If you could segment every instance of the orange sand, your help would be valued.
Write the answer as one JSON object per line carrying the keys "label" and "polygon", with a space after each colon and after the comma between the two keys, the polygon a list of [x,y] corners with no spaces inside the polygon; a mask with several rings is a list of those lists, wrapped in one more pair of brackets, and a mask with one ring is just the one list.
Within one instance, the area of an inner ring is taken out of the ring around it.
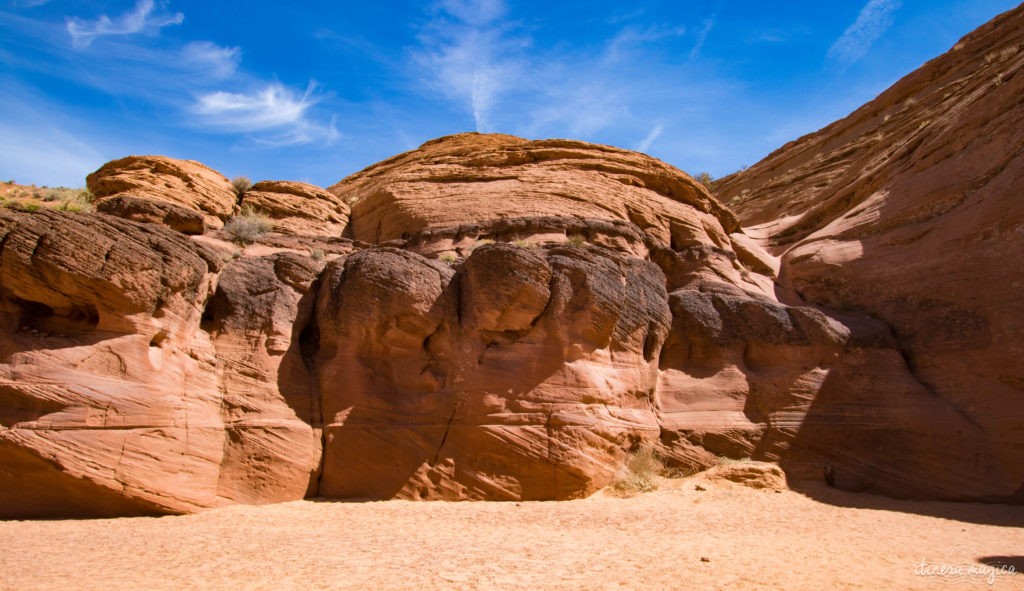
{"label": "orange sand", "polygon": [[586,500],[556,503],[295,502],[263,507],[232,507],[189,516],[100,520],[0,521],[0,589],[157,589],[524,588],[830,589],[1024,588],[1024,575],[975,576],[920,575],[922,559],[933,573],[942,566],[981,569],[996,556],[1024,571],[1024,506],[908,502],[813,487],[807,493],[762,491],[724,482],[688,479],[666,482],[659,491],[624,499],[602,494]]}

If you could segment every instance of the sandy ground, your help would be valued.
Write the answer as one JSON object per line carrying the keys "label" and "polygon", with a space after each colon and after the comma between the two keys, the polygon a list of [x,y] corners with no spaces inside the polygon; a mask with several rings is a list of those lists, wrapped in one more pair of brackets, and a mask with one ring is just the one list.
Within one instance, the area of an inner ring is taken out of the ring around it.
{"label": "sandy ground", "polygon": [[1024,506],[908,502],[836,491],[815,485],[803,492],[754,490],[726,482],[689,479],[667,481],[658,491],[623,499],[603,494],[581,501],[554,503],[295,502],[263,507],[231,507],[189,516],[96,520],[0,521],[0,589],[387,589],[392,588],[737,589],[1024,589],[1024,574],[1008,575],[985,564],[1002,562],[1024,571]]}

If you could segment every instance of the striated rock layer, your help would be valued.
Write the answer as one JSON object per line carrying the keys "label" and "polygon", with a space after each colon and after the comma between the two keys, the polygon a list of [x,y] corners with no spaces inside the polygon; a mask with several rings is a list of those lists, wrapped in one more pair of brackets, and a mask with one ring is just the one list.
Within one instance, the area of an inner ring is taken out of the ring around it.
{"label": "striated rock layer", "polygon": [[[176,212],[175,219],[186,214],[178,212],[181,208],[199,213],[207,225],[216,228],[220,227],[223,221],[234,212],[237,198],[230,182],[226,177],[198,162],[177,160],[161,156],[129,156],[109,163],[87,176],[87,187],[97,201],[97,208],[130,219],[145,207],[140,202],[157,202],[146,209],[158,208],[164,210],[174,207]],[[104,205],[106,201],[116,198],[133,198],[125,203]],[[162,222],[154,214],[154,219],[137,219],[137,221]]]}
{"label": "striated rock layer", "polygon": [[305,183],[290,181],[261,181],[252,186],[243,196],[241,203],[265,214],[272,219],[277,231],[301,235],[317,235],[327,237],[341,237],[349,222],[349,207],[342,200],[318,187]]}
{"label": "striated rock layer", "polygon": [[[631,452],[653,448],[673,467],[691,473],[740,457],[780,464],[790,482],[821,477],[827,465],[835,486],[923,498],[1022,501],[1020,314],[1021,211],[1013,197],[1021,172],[1019,63],[1020,10],[991,23],[848,119],[787,147],[719,188],[740,219],[685,173],[642,154],[579,142],[465,134],[440,138],[353,175],[325,191],[302,183],[263,182],[238,199],[222,176],[200,165],[157,157],[128,157],[89,175],[100,214],[0,212],[0,517],[182,513],[233,503],[268,503],[302,498],[565,499],[585,496],[613,481]],[[247,204],[266,213],[275,226],[270,234],[243,239],[217,227]],[[711,476],[778,488],[783,475],[761,463],[723,466]]]}
{"label": "striated rock layer", "polygon": [[[4,516],[99,515],[193,511],[234,502],[263,503],[302,498],[565,499],[585,496],[610,483],[631,451],[656,448],[675,467],[695,472],[728,457],[775,461],[805,453],[792,475],[817,471],[830,459],[801,444],[806,419],[827,400],[834,413],[814,423],[842,433],[854,428],[913,456],[923,449],[982,449],[985,438],[914,378],[887,326],[862,314],[828,315],[813,307],[786,305],[773,299],[774,259],[735,227],[734,217],[687,175],[640,154],[574,142],[529,142],[512,137],[469,134],[432,141],[422,151],[456,169],[477,170],[484,191],[475,211],[467,204],[475,189],[470,173],[408,208],[393,199],[411,178],[429,171],[416,151],[362,172],[349,182],[373,175],[374,191],[335,194],[353,204],[352,219],[402,220],[416,212],[426,220],[382,235],[361,235],[380,244],[316,236],[316,229],[291,237],[286,226],[238,252],[212,234],[190,238],[156,220],[148,224],[100,214],[2,213],[0,259],[3,335],[0,363],[0,498]],[[540,187],[561,187],[562,209],[523,209],[516,218],[486,216],[489,186],[504,153],[547,153],[554,144],[567,159],[556,166],[538,157],[540,169],[508,172],[547,179]],[[893,491],[927,496],[954,485],[910,469],[885,484]],[[860,406],[868,388],[882,389],[899,403],[873,401],[851,425],[840,409]],[[936,424],[912,420],[920,411],[940,420]],[[589,206],[571,209],[568,190]],[[312,191],[302,198],[339,203]],[[644,181],[608,180],[629,173]]]}
{"label": "striated rock layer", "polygon": [[[861,409],[848,404],[812,409],[799,438],[807,445],[832,458],[843,475],[860,486],[881,485],[908,478],[922,479],[920,490],[948,498],[970,497],[1015,502],[1024,501],[1024,370],[1021,352],[1024,326],[1024,202],[1020,198],[1024,167],[1024,8],[1017,8],[986,24],[843,120],[784,146],[758,164],[718,183],[718,194],[732,204],[749,233],[782,259],[778,285],[788,302],[806,302],[831,310],[862,310],[889,325],[921,391],[956,419],[934,415],[929,409],[908,410],[907,422],[940,424],[949,441],[935,448],[894,432],[884,447],[874,432],[826,427],[836,419],[853,426],[863,421]],[[861,393],[858,405],[904,404],[881,384]],[[923,478],[930,474],[934,482],[926,487]]]}

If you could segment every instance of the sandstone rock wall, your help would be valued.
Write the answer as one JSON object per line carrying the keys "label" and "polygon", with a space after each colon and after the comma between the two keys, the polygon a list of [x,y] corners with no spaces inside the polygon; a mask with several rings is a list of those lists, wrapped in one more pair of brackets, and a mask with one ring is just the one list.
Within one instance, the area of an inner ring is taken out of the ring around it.
{"label": "sandstone rock wall", "polygon": [[[813,307],[790,307],[773,299],[774,261],[683,173],[661,165],[662,191],[607,186],[607,169],[652,166],[649,158],[616,150],[617,168],[592,164],[609,149],[573,143],[572,160],[545,171],[547,188],[563,184],[595,203],[619,203],[618,213],[585,208],[515,218],[443,219],[378,246],[281,227],[240,251],[210,233],[190,239],[158,219],[144,223],[100,215],[6,213],[1,255],[5,335],[0,477],[5,478],[5,515],[102,515],[193,511],[234,502],[263,503],[302,498],[565,499],[585,496],[611,482],[630,451],[653,447],[677,468],[695,472],[723,458],[793,459],[815,467],[840,453],[848,422],[882,440],[913,439],[897,456],[911,459],[928,445],[976,450],[984,445],[956,414],[937,408],[909,371],[887,327],[862,315],[828,316]],[[478,166],[486,202],[494,150],[548,151],[551,143],[471,135],[432,141],[424,150],[446,152],[450,167]],[[897,473],[843,471],[844,483],[922,496],[961,493],[957,482],[941,482],[913,469]],[[382,219],[402,219],[402,204],[372,195],[353,201],[357,229],[361,204]],[[373,180],[382,195],[394,194],[412,173],[398,165]],[[414,210],[445,212],[445,203],[467,199],[440,191]],[[923,409],[946,418],[940,427],[909,420]],[[815,440],[836,443],[798,446],[807,428],[825,429]],[[831,401],[824,419],[807,422],[824,396]],[[653,212],[651,225],[636,224],[642,206]],[[472,196],[475,185],[468,176],[457,191]],[[865,395],[864,388],[885,384],[883,395]],[[702,228],[682,241],[679,227]],[[301,198],[340,203],[312,192]],[[968,434],[951,440],[950,427]],[[260,200],[270,189],[245,195]],[[686,192],[684,202],[664,196]]]}
{"label": "sandstone rock wall", "polygon": [[[269,503],[301,498],[564,499],[583,497],[610,483],[633,450],[655,449],[677,470],[696,471],[739,457],[779,463],[793,484],[833,466],[836,486],[912,497],[1020,502],[1022,460],[1019,264],[1022,231],[1015,189],[1020,180],[1020,9],[998,19],[845,120],[792,144],[717,189],[738,209],[739,219],[685,173],[641,154],[578,142],[470,134],[441,138],[364,170],[324,191],[301,183],[264,182],[238,200],[223,177],[198,164],[157,157],[131,157],[108,164],[89,177],[101,214],[0,212],[0,517],[93,516],[190,512],[232,503]],[[247,203],[273,218],[274,230],[248,244],[217,228]]]}
{"label": "sandstone rock wall", "polygon": [[[781,148],[762,162],[718,184],[718,195],[733,205],[750,234],[782,259],[778,286],[789,302],[802,301],[832,310],[862,310],[888,324],[920,387],[971,427],[949,431],[952,442],[968,436],[988,443],[978,448],[965,441],[946,446],[922,446],[910,464],[913,469],[932,473],[943,494],[1019,501],[1024,493],[1024,372],[1021,353],[1024,324],[1024,205],[1019,196],[1024,177],[1024,75],[1024,9],[1018,7],[986,24],[846,118]],[[896,473],[907,468],[889,457],[873,436],[866,433],[859,443],[878,469]],[[948,421],[922,409],[907,421]],[[810,445],[818,446],[822,431],[804,430]]]}

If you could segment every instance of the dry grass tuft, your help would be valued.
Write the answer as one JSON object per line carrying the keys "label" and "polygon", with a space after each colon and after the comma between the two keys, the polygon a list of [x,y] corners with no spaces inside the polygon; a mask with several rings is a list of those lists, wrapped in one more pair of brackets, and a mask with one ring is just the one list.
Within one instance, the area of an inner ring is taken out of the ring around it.
{"label": "dry grass tuft", "polygon": [[649,449],[642,449],[627,456],[622,474],[612,485],[612,489],[624,496],[628,496],[651,491],[656,489],[660,479],[666,470],[664,461],[658,453]]}
{"label": "dry grass tuft", "polygon": [[273,225],[269,217],[247,205],[242,207],[240,213],[232,218],[225,224],[224,229],[232,238],[233,242],[243,246],[249,244],[257,238],[273,230]]}
{"label": "dry grass tuft", "polygon": [[238,199],[241,199],[251,188],[253,184],[249,178],[245,176],[238,176],[231,179],[231,184]]}

